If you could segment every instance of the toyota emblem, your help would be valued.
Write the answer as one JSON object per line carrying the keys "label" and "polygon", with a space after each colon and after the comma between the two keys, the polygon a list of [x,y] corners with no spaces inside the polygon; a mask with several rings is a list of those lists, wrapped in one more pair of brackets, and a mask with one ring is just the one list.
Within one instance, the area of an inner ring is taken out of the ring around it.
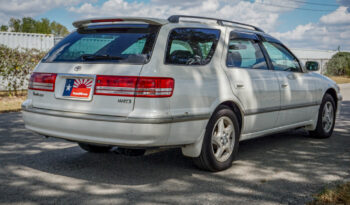
{"label": "toyota emblem", "polygon": [[80,71],[81,70],[81,66],[76,66],[75,68],[74,66],[74,71]]}

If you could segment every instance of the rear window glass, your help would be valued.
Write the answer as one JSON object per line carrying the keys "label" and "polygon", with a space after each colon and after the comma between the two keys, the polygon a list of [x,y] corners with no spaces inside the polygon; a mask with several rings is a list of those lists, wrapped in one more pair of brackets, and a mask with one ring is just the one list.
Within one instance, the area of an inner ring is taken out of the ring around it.
{"label": "rear window glass", "polygon": [[178,28],[171,31],[168,42],[166,57],[166,63],[170,64],[191,65],[204,65],[209,63],[215,51],[216,46],[220,35],[220,31],[215,29],[189,28]]}
{"label": "rear window glass", "polygon": [[102,62],[125,63],[129,63],[142,64],[148,62],[151,56],[157,35],[160,27],[158,26],[143,24],[139,25],[137,24],[122,25],[106,27],[91,27],[80,29],[72,33],[60,42],[44,57],[43,62]]}

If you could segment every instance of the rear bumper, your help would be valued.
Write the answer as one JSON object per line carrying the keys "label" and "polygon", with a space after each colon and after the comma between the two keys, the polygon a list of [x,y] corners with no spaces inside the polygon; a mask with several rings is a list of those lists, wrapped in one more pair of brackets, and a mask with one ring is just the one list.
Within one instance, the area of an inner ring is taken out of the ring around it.
{"label": "rear bumper", "polygon": [[[137,118],[119,117],[102,115],[75,113],[51,110],[22,106],[24,122],[27,129],[46,136],[61,138],[73,141],[82,142],[131,147],[151,147],[160,146],[181,145],[193,143],[199,137],[208,116],[203,115],[172,118]],[[187,131],[187,136],[183,136],[181,132],[184,132],[191,129],[192,133]]]}

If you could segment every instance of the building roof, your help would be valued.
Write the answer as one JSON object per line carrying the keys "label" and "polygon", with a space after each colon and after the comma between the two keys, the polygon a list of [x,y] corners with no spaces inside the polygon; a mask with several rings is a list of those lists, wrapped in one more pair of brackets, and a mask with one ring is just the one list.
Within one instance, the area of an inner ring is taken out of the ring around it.
{"label": "building roof", "polygon": [[329,50],[322,50],[310,49],[292,48],[293,49],[289,49],[300,59],[331,59],[333,55],[337,53],[339,51]]}

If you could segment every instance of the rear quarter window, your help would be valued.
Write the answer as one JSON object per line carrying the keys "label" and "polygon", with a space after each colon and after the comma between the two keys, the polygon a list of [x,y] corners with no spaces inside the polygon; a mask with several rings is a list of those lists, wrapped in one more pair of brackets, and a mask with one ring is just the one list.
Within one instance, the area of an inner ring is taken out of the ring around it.
{"label": "rear quarter window", "polygon": [[170,31],[167,47],[165,63],[167,64],[184,65],[204,65],[209,63],[215,51],[220,35],[220,30],[215,29],[193,28],[177,28]]}

